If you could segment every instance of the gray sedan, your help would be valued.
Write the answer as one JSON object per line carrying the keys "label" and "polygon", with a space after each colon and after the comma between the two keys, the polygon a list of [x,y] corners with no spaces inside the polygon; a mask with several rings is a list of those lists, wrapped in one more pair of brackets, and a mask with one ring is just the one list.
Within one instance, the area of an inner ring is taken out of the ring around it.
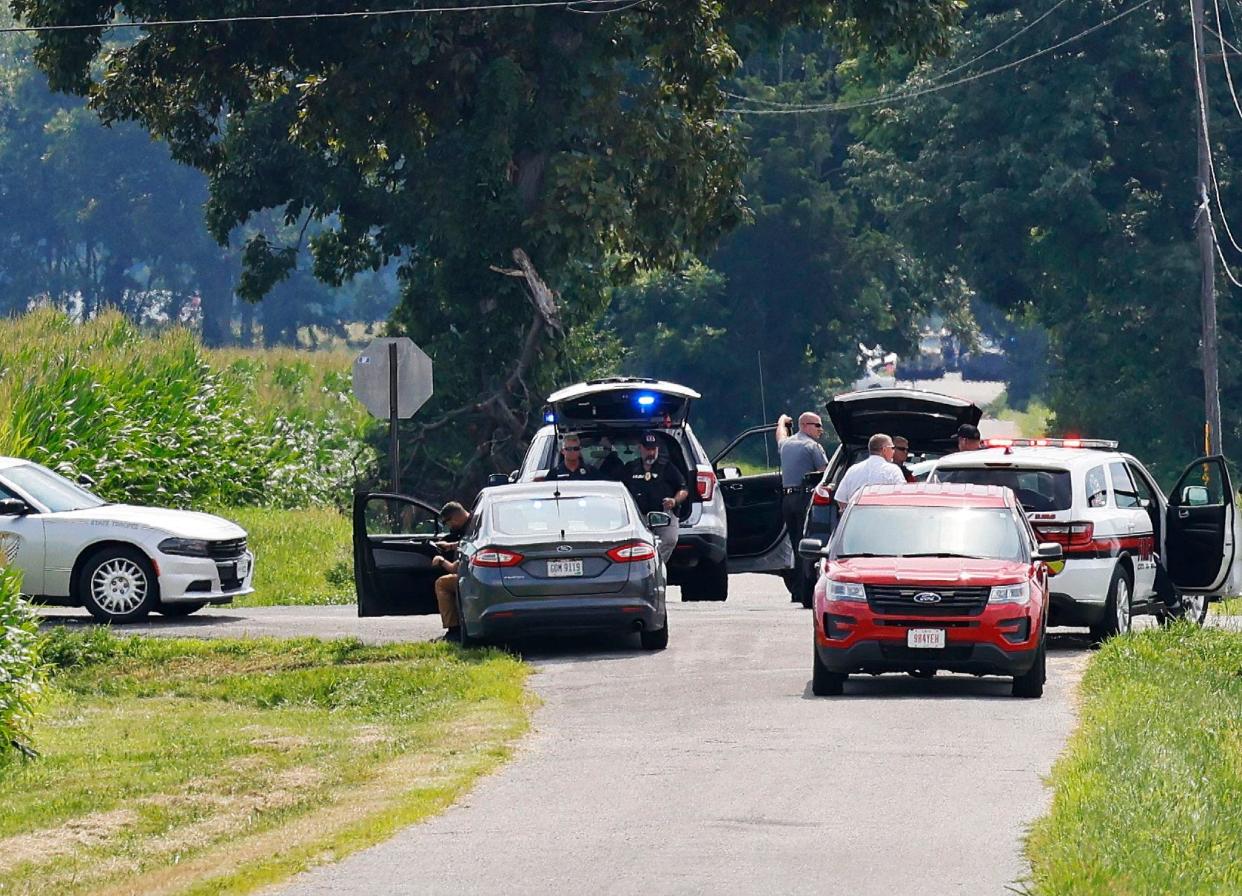
{"label": "gray sedan", "polygon": [[472,525],[462,542],[459,589],[465,642],[525,635],[608,629],[639,632],[643,649],[662,649],[668,645],[665,567],[660,561],[656,532],[671,521],[662,512],[643,517],[624,486],[611,482],[547,482],[485,490],[475,508]]}

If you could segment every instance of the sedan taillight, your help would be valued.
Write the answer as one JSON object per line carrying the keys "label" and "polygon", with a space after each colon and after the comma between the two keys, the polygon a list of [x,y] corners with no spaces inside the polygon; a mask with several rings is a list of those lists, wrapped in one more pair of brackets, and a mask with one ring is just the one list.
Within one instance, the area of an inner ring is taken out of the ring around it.
{"label": "sedan taillight", "polygon": [[471,565],[476,567],[491,568],[504,568],[516,566],[523,562],[524,558],[520,553],[496,547],[482,548],[471,557]]}
{"label": "sedan taillight", "polygon": [[623,544],[615,547],[606,552],[606,556],[612,561],[618,563],[626,563],[652,560],[656,558],[657,552],[651,545],[641,541]]}
{"label": "sedan taillight", "polygon": [[714,472],[708,471],[699,471],[696,476],[696,484],[699,497],[704,501],[710,501],[713,497],[715,488],[717,484],[717,478]]}

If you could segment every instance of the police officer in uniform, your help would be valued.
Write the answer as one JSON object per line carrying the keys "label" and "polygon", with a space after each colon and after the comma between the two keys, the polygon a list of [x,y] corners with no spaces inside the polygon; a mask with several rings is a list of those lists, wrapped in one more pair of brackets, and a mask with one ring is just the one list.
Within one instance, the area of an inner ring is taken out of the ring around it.
{"label": "police officer in uniform", "polygon": [[658,511],[667,512],[672,518],[672,525],[660,531],[659,536],[661,559],[666,562],[676,546],[679,529],[679,507],[689,496],[685,479],[680,470],[666,459],[660,457],[660,446],[658,434],[649,431],[644,433],[640,440],[640,457],[625,466],[623,481],[642,514]]}
{"label": "police officer in uniform", "polygon": [[791,601],[801,601],[804,585],[804,564],[798,554],[798,545],[801,540],[812,487],[806,484],[805,479],[809,473],[822,473],[828,464],[828,458],[819,440],[823,434],[823,424],[818,414],[808,411],[799,416],[797,434],[790,434],[792,419],[783,414],[778,422],[776,433],[780,456],[783,498],[782,513],[792,548],[794,560]]}
{"label": "police officer in uniform", "polygon": [[581,439],[576,433],[569,433],[562,439],[561,458],[557,464],[545,477],[545,481],[562,481],[587,480],[595,478],[592,470],[583,462]]}

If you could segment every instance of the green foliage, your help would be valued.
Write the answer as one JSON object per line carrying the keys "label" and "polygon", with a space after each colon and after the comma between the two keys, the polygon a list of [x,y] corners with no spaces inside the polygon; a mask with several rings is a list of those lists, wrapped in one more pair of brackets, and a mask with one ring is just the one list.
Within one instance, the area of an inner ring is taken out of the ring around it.
{"label": "green foliage", "polygon": [[[705,396],[695,415],[701,434],[718,441],[759,422],[766,402],[769,420],[821,406],[828,392],[859,374],[858,345],[880,342],[892,351],[914,346],[918,321],[936,304],[946,313],[965,299],[942,278],[933,277],[887,234],[867,195],[849,182],[846,163],[851,145],[858,139],[845,119],[792,115],[741,117],[740,131],[751,152],[743,183],[752,215],[702,266],[689,266],[676,274],[651,276],[618,291],[607,321],[631,350],[624,364],[626,372],[672,378],[697,387]],[[792,30],[748,55],[735,82],[736,92],[758,100],[747,108],[762,109],[838,99],[842,90],[837,69],[841,54],[830,33]]]}
{"label": "green foliage", "polygon": [[254,594],[235,600],[236,606],[349,604],[354,602],[355,594],[352,558],[352,532],[350,520],[335,508],[311,508],[288,510],[265,508],[222,507],[214,511],[246,529],[250,545],[256,556]]}
{"label": "green foliage", "polygon": [[[954,0],[700,2],[658,3],[600,15],[533,9],[294,22],[255,22],[227,31],[208,25],[138,31],[132,43],[106,47],[95,31],[41,34],[36,57],[55,87],[83,93],[106,122],[135,121],[170,144],[174,157],[208,173],[208,222],[222,242],[261,209],[278,209],[287,223],[308,222],[320,228],[310,240],[315,276],[331,284],[399,258],[404,297],[392,326],[416,339],[438,362],[436,393],[426,418],[466,409],[437,431],[435,448],[413,457],[421,487],[450,469],[512,469],[544,395],[574,368],[561,339],[525,340],[533,314],[522,284],[491,269],[512,266],[514,248],[522,248],[561,299],[561,318],[570,332],[593,323],[605,306],[608,286],[628,283],[642,270],[677,266],[709,251],[742,217],[741,178],[745,161],[720,86],[738,65],[737,36],[801,24],[830,29],[843,42],[924,54],[941,44],[958,8]],[[119,10],[114,0],[12,0],[12,7],[26,22],[107,21]],[[263,239],[247,251],[246,293],[256,294],[288,273],[288,248]],[[176,2],[124,3],[125,16],[139,21],[183,13]],[[253,14],[251,0],[223,0],[211,9],[214,15]]]}
{"label": "green foliage", "polygon": [[[317,396],[321,411],[289,410],[289,404],[305,404],[294,395],[283,402],[263,401],[256,382],[271,363],[274,378],[282,376],[282,362],[257,360],[214,370],[190,333],[176,330],[148,338],[117,313],[106,314],[81,327],[56,312],[42,311],[0,324],[0,454],[29,457],[72,477],[84,473],[95,479],[97,492],[110,500],[184,507],[212,503],[300,506],[344,501],[357,462],[364,467],[371,460],[362,439],[364,425],[335,375]],[[273,384],[266,391],[278,394],[290,391]]]}
{"label": "green foliage", "polygon": [[1109,641],[1093,659],[1082,683],[1081,725],[1054,771],[1052,812],[1034,826],[1027,849],[1032,864],[1034,891],[1041,894],[1100,894],[1139,893],[1220,894],[1242,892],[1242,809],[1236,796],[1242,786],[1242,637],[1235,633],[1182,625],[1166,630],[1150,630]]}
{"label": "green foliage", "polygon": [[[1029,314],[1051,330],[1054,364],[1048,393],[1057,429],[1117,439],[1167,477],[1201,451],[1203,426],[1202,379],[1199,364],[1198,260],[1193,238],[1195,146],[1192,128],[1171,137],[1169,123],[1195,121],[1188,12],[1183,4],[1161,4],[1004,74],[862,115],[868,139],[854,148],[852,162],[861,188],[876,196],[900,239],[931,266],[963,279],[980,298],[1021,317]],[[928,86],[930,77],[1001,42],[1031,20],[1029,12],[992,0],[972,5],[950,60],[914,71],[906,86]],[[1110,2],[1061,6],[1045,25],[989,55],[988,66],[1002,65],[1089,27],[1129,4]],[[1221,280],[1222,376],[1227,445],[1242,437],[1242,393],[1236,370],[1238,337],[1237,296]],[[1235,170],[1236,129],[1222,125],[1236,115],[1216,64],[1210,66],[1216,109],[1215,151],[1226,210],[1242,207]],[[863,73],[857,90],[869,92]]]}
{"label": "green foliage", "polygon": [[28,744],[34,708],[33,701],[39,690],[42,677],[39,645],[37,639],[37,621],[20,597],[20,576],[16,571],[5,568],[3,552],[0,548],[0,771],[20,753],[32,753]]}
{"label": "green foliage", "polygon": [[[280,880],[329,855],[342,857],[443,809],[508,756],[508,744],[525,730],[529,706],[523,685],[528,670],[520,661],[499,651],[462,651],[444,643],[367,647],[356,639],[232,640],[209,641],[115,636],[102,629],[70,631],[50,631],[47,649],[56,666],[34,734],[41,757],[0,773],[0,892],[84,894],[119,888],[139,892],[245,892]],[[68,832],[87,829],[100,836],[76,837]]]}

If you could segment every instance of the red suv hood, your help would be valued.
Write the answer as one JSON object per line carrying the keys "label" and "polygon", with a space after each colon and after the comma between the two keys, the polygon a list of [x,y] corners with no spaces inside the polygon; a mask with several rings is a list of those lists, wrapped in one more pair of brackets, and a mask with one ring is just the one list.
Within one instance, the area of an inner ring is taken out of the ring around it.
{"label": "red suv hood", "polygon": [[1024,562],[955,558],[855,558],[829,562],[828,575],[838,581],[883,585],[906,585],[923,586],[940,585],[973,586],[1020,583],[1028,580],[1029,568]]}

